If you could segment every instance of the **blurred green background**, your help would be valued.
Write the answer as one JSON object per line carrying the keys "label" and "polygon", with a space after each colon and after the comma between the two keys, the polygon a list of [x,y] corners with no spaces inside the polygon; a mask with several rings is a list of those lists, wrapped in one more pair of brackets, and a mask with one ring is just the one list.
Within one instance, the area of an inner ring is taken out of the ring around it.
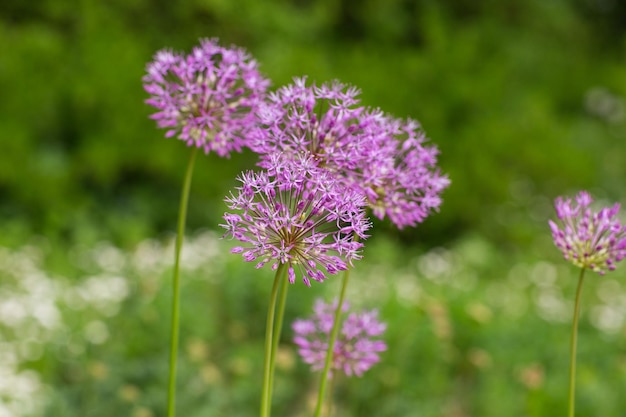
{"label": "blurred green background", "polygon": [[[587,189],[603,201],[623,201],[626,172],[626,3],[616,0],[411,1],[407,0],[272,0],[99,1],[5,0],[0,5],[0,239],[0,371],[13,375],[43,398],[39,408],[23,409],[15,389],[0,390],[0,416],[162,416],[166,372],[169,264],[137,267],[137,262],[159,262],[172,255],[170,243],[188,148],[155,128],[141,83],[147,61],[164,46],[187,52],[203,37],[219,37],[223,44],[236,44],[250,50],[276,88],[303,74],[319,83],[335,79],[360,87],[364,103],[421,122],[432,142],[441,148],[440,165],[452,180],[440,211],[414,230],[397,231],[385,222],[377,222],[352,291],[365,307],[379,306],[389,323],[389,351],[381,364],[362,379],[338,384],[336,416],[551,416],[565,405],[568,326],[575,273],[552,246],[546,222],[553,214],[553,197]],[[250,152],[221,159],[212,154],[197,161],[187,226],[191,237],[212,247],[212,255],[188,267],[182,343],[192,351],[181,371],[181,416],[253,416],[257,409],[259,360],[269,276],[231,256],[213,234],[225,209],[222,198],[235,183],[234,176],[255,163]],[[605,278],[589,280],[582,326],[579,416],[622,416],[626,406],[626,353],[624,272],[616,271]],[[285,361],[275,399],[278,415],[304,415],[315,383],[304,366],[296,363],[287,328],[284,337]],[[332,297],[337,288],[330,284],[308,290],[300,285],[292,287],[289,317],[304,316],[316,295]],[[117,291],[103,302],[96,297],[112,285]]]}

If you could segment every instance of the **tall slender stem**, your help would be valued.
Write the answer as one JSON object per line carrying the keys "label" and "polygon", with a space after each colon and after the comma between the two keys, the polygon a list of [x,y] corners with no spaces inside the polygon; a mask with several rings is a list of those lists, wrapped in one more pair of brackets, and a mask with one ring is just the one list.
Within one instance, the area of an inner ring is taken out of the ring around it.
{"label": "tall slender stem", "polygon": [[271,398],[272,386],[271,388],[273,369],[272,356],[272,352],[274,344],[274,324],[276,307],[281,279],[286,264],[280,264],[276,272],[269,303],[266,324],[264,367],[262,393],[260,413],[260,417],[269,417],[271,409]]}
{"label": "tall slender stem", "polygon": [[284,314],[286,302],[286,298],[288,287],[288,280],[286,276],[285,277],[286,267],[283,272],[282,283],[279,292],[279,296],[277,316],[275,321],[271,355],[270,364],[270,391],[269,396],[270,406],[271,408],[271,403],[274,381],[275,359],[277,352],[282,330]]}
{"label": "tall slender stem", "polygon": [[342,308],[345,297],[346,290],[349,279],[350,269],[344,271],[344,272],[340,294],[335,314],[333,327],[331,333],[329,344],[326,356],[325,366],[321,376],[316,409],[315,413],[315,417],[319,417],[321,416],[327,383],[328,376],[332,362],[334,350],[334,345],[339,331]]}
{"label": "tall slender stem", "polygon": [[570,347],[570,363],[569,386],[568,417],[574,417],[575,402],[576,370],[576,358],[577,336],[580,307],[580,299],[584,276],[585,268],[581,268],[581,272],[580,272],[576,294],[571,338]]}
{"label": "tall slender stem", "polygon": [[334,389],[337,385],[337,380],[341,377],[337,374],[335,374],[334,378],[333,378],[328,381],[328,385],[329,399],[327,403],[327,410],[326,415],[327,417],[331,417],[333,413],[333,403],[334,405],[333,397]]}
{"label": "tall slender stem", "polygon": [[179,209],[176,244],[175,247],[175,259],[173,281],[171,330],[168,391],[168,396],[167,417],[173,417],[175,413],[176,373],[178,351],[179,325],[180,273],[180,256],[182,248],[188,203],[190,187],[197,150],[195,146],[191,152],[190,158],[188,163],[184,180]]}

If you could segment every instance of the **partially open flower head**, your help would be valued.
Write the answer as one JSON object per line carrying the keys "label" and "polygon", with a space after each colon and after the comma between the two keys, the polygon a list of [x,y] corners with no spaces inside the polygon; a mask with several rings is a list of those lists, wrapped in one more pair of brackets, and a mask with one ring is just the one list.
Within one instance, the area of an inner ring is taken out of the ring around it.
{"label": "partially open flower head", "polygon": [[167,129],[166,137],[176,136],[191,146],[197,146],[206,152],[214,151],[221,156],[227,156],[233,151],[239,151],[246,145],[249,132],[255,124],[254,114],[265,95],[270,82],[259,73],[257,63],[245,50],[234,47],[227,48],[219,45],[215,39],[205,39],[187,56],[167,50],[158,51],[155,55],[154,60],[147,65],[147,73],[143,79],[145,89],[151,96],[145,102],[158,110],[151,116],[157,123],[158,127]]}
{"label": "partially open flower head", "polygon": [[427,144],[425,135],[418,123],[410,119],[405,121],[388,116],[377,118],[376,128],[370,127],[368,137],[362,141],[357,166],[345,172],[349,183],[366,194],[369,205],[375,216],[381,219],[387,217],[400,229],[407,226],[415,226],[425,220],[427,216],[439,208],[441,201],[440,193],[451,183],[447,176],[442,174],[437,166],[437,156],[439,152],[436,146]]}
{"label": "partially open flower head", "polygon": [[596,212],[589,208],[593,200],[587,192],[582,191],[576,196],[575,203],[570,199],[565,199],[558,197],[555,202],[555,206],[559,222],[549,221],[555,245],[561,250],[565,258],[578,267],[590,269],[602,275],[607,271],[614,270],[618,262],[626,257],[626,226],[622,225],[617,217],[621,206],[617,203],[611,207],[605,207]]}
{"label": "partially open flower head", "polygon": [[[348,376],[360,376],[380,360],[379,353],[386,350],[386,343],[379,339],[386,329],[386,324],[379,321],[377,310],[370,311],[351,312],[342,324],[341,328],[334,346],[333,361],[330,371],[339,371]],[[337,306],[336,302],[329,304],[325,303],[321,300],[317,300],[314,307],[314,315],[308,319],[297,319],[292,325],[295,334],[294,342],[298,347],[299,353],[305,363],[310,364],[314,371],[324,369],[327,351]],[[349,312],[349,305],[345,302],[342,308],[344,313]]]}
{"label": "partially open flower head", "polygon": [[311,279],[322,282],[329,275],[347,269],[352,262],[361,258],[360,251],[362,244],[355,236],[364,239],[370,224],[364,213],[365,198],[354,190],[346,188],[325,170],[316,167],[310,157],[302,157],[295,160],[282,158],[278,153],[269,160],[268,170],[257,173],[247,172],[238,177],[241,184],[226,200],[229,208],[235,212],[223,215],[226,223],[221,226],[227,229],[226,235],[241,241],[244,245],[233,248],[232,253],[241,253],[245,261],[257,261],[257,269],[270,262],[273,270],[282,264],[287,265],[289,281],[293,283],[298,273],[307,286]]}

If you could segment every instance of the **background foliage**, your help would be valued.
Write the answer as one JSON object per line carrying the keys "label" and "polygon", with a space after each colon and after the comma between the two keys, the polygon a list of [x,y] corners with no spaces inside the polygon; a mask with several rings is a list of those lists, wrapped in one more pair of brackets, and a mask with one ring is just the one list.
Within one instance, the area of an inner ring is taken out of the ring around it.
{"label": "background foliage", "polygon": [[[375,375],[339,388],[341,415],[364,415],[366,406],[384,416],[547,416],[564,402],[567,319],[541,312],[563,297],[571,300],[571,269],[557,269],[547,287],[540,277],[546,253],[558,265],[558,254],[550,245],[546,221],[552,214],[552,198],[584,188],[609,201],[623,200],[626,169],[626,35],[626,3],[613,0],[412,1],[408,0],[271,0],[100,1],[6,0],[0,3],[0,188],[0,242],[31,259],[33,249],[53,287],[72,293],[94,272],[69,255],[97,248],[106,240],[125,257],[145,246],[147,237],[165,239],[174,226],[187,149],[155,128],[141,83],[146,63],[164,46],[188,52],[201,37],[213,37],[248,48],[277,87],[302,74],[319,83],[337,78],[362,88],[364,102],[399,116],[417,118],[441,151],[440,165],[453,179],[440,212],[416,229],[398,232],[386,223],[375,224],[376,238],[364,261],[364,271],[390,280],[411,275],[429,296],[406,301],[392,295],[362,302],[380,307],[390,322],[390,353]],[[56,391],[45,415],[92,416],[135,413],[140,416],[160,415],[166,346],[167,286],[140,287],[142,272],[116,271],[128,279],[112,314],[95,309],[75,317],[65,294],[56,302],[62,330],[17,367],[34,370]],[[182,404],[188,415],[249,415],[256,407],[258,382],[255,376],[262,329],[248,322],[265,310],[266,281],[238,260],[220,262],[225,304],[207,298],[218,286],[199,279],[188,287],[187,342],[211,343],[211,356],[192,357],[180,380],[191,381]],[[590,281],[589,293],[606,295],[588,303],[610,304],[614,310],[589,316],[581,343],[581,415],[617,416],[626,406],[615,387],[624,387],[624,329],[620,321],[601,321],[602,314],[623,316],[623,299],[606,296],[622,286],[617,280]],[[213,155],[198,160],[192,190],[188,230],[215,229],[225,208],[222,200],[237,173],[254,165],[255,156],[246,153],[222,160]],[[438,247],[457,262],[474,283],[461,290],[454,287],[464,274],[433,282],[416,264],[434,262],[430,249]],[[0,278],[1,300],[15,300],[43,285],[41,280],[22,288],[10,255]],[[277,394],[277,404],[290,404],[294,416],[303,411],[299,403],[315,385],[301,382]],[[511,291],[529,306],[507,315],[493,294]],[[294,287],[292,316],[309,314],[302,308],[328,287],[307,294]],[[2,337],[10,342],[34,339],[11,330],[6,308]],[[282,377],[310,382],[308,371],[297,364]],[[382,278],[362,282],[354,291],[366,291]],[[536,386],[521,375],[545,375]],[[447,321],[450,333],[436,328]],[[155,292],[155,298],[145,298],[144,290]]]}
{"label": "background foliage", "polygon": [[[293,76],[307,75],[319,83],[337,78],[362,88],[364,102],[399,116],[417,118],[441,150],[441,165],[455,183],[445,194],[445,209],[417,231],[402,234],[405,240],[442,243],[471,229],[502,242],[525,241],[528,218],[545,218],[553,196],[585,187],[617,199],[625,172],[623,141],[625,137],[624,17],[626,8],[620,2],[580,1],[441,2],[421,1],[248,1],[191,0],[182,2],[114,1],[65,2],[42,0],[27,3],[11,0],[0,5],[0,42],[7,46],[0,65],[0,135],[3,139],[0,184],[2,216],[33,232],[81,238],[96,224],[105,224],[116,240],[136,241],[139,237],[171,229],[187,150],[173,140],[166,140],[147,117],[152,110],[141,103],[146,97],[140,81],[146,64],[157,50],[166,47],[188,52],[200,37],[218,37],[226,44],[233,43],[248,48],[277,87],[289,82]],[[196,172],[191,227],[216,225],[222,210],[221,197],[233,183],[233,176],[254,162],[254,156],[246,153],[224,161],[210,154]]]}

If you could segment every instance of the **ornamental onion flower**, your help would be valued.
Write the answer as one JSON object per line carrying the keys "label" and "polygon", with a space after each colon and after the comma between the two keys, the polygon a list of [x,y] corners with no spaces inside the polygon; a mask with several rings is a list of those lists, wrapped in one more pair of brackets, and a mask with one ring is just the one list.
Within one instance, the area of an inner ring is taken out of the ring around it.
{"label": "ornamental onion flower", "polygon": [[258,127],[253,130],[251,138],[253,150],[261,156],[260,166],[265,168],[271,155],[278,152],[292,158],[303,155],[312,157],[317,164],[335,173],[349,167],[354,167],[360,156],[361,139],[365,137],[379,114],[368,112],[359,103],[358,96],[361,92],[356,88],[336,81],[318,87],[314,85],[306,85],[306,77],[294,79],[293,84],[285,86],[270,94],[258,113]]}
{"label": "ornamental onion flower", "polygon": [[[342,324],[340,334],[334,345],[332,370],[341,371],[348,376],[360,376],[380,360],[379,352],[387,350],[385,342],[376,338],[385,331],[386,325],[378,320],[378,314],[376,310],[357,313],[351,312]],[[311,365],[313,371],[324,369],[330,334],[333,326],[337,303],[327,304],[321,300],[317,300],[314,307],[314,316],[306,320],[298,319],[291,325],[295,333],[294,342],[298,347],[298,351],[304,362]],[[345,314],[349,309],[348,303],[344,303],[342,309]]]}
{"label": "ornamental onion flower", "polygon": [[615,269],[617,263],[626,257],[626,226],[622,225],[617,217],[621,206],[617,203],[611,207],[605,207],[596,212],[592,211],[590,207],[593,200],[587,192],[581,191],[576,197],[575,205],[570,199],[556,198],[555,206],[559,223],[549,221],[555,245],[562,251],[564,258],[579,267],[590,269],[602,275],[607,271],[611,271]]}
{"label": "ornamental onion flower", "polygon": [[361,259],[360,250],[362,243],[355,241],[355,235],[364,240],[370,225],[364,213],[365,198],[352,189],[347,189],[325,170],[317,168],[310,157],[299,157],[293,160],[276,153],[267,163],[268,170],[257,173],[249,172],[243,174],[238,178],[241,184],[226,200],[229,208],[238,213],[225,213],[226,224],[220,225],[228,230],[225,235],[240,240],[244,244],[232,249],[232,253],[241,253],[245,261],[256,261],[259,269],[269,262],[274,270],[281,264],[287,264],[289,282],[294,283],[297,269],[307,287],[311,279],[321,282],[327,278],[327,274],[335,274],[341,270],[346,270],[353,260]]}
{"label": "ornamental onion flower", "polygon": [[346,172],[347,179],[352,185],[366,194],[369,206],[375,216],[381,219],[387,217],[400,229],[409,226],[416,226],[441,205],[441,193],[450,183],[448,177],[442,174],[437,166],[437,156],[439,152],[436,146],[426,144],[426,137],[420,126],[416,121],[409,119],[405,121],[387,115],[376,119],[377,128],[369,128],[370,133],[360,148],[361,155],[355,168]]}
{"label": "ornamental onion flower", "polygon": [[213,150],[220,156],[227,156],[233,151],[240,151],[247,143],[248,133],[255,123],[254,114],[265,95],[270,82],[259,73],[257,63],[245,50],[234,47],[227,48],[219,45],[216,39],[205,39],[186,56],[167,49],[156,52],[153,61],[147,65],[147,73],[143,78],[144,88],[151,96],[145,102],[158,110],[150,117],[157,121],[157,127],[168,129],[165,137],[176,136],[191,146],[202,148],[206,154]]}
{"label": "ornamental onion flower", "polygon": [[388,217],[399,228],[417,225],[441,205],[440,193],[451,183],[436,167],[438,151],[434,145],[425,145],[426,138],[418,123],[412,120],[402,121],[384,114],[378,109],[372,110],[359,105],[359,90],[337,81],[317,87],[313,85],[307,86],[305,78],[296,78],[293,84],[281,88],[274,93],[269,94],[267,102],[261,106],[258,116],[259,126],[253,130],[251,136],[252,148],[261,155],[260,166],[265,167],[268,159],[274,152],[281,152],[288,156],[309,154],[318,165],[327,169],[347,185],[366,195],[369,207],[378,218]]}

